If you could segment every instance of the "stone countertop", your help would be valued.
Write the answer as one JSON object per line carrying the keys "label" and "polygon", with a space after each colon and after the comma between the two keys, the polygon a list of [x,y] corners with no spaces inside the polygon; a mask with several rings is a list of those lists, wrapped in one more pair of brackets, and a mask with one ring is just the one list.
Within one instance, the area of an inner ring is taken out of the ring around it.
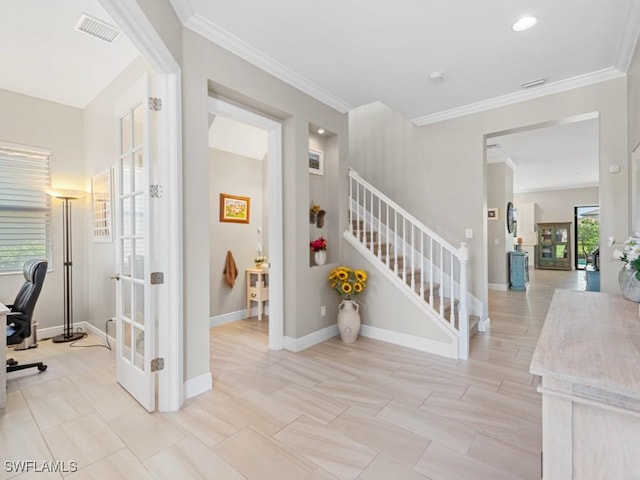
{"label": "stone countertop", "polygon": [[573,385],[596,390],[602,394],[610,394],[640,401],[640,326],[639,305],[614,294],[557,290],[554,295],[530,365],[530,372],[540,376],[568,382]]}

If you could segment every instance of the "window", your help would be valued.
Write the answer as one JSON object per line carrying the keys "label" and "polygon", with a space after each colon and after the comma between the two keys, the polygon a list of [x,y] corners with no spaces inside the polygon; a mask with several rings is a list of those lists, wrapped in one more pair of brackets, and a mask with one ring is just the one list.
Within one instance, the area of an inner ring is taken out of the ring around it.
{"label": "window", "polygon": [[51,244],[50,237],[50,197],[45,193],[50,187],[50,152],[43,149],[0,142],[0,272],[21,272],[25,261],[32,258],[45,258],[50,261]]}

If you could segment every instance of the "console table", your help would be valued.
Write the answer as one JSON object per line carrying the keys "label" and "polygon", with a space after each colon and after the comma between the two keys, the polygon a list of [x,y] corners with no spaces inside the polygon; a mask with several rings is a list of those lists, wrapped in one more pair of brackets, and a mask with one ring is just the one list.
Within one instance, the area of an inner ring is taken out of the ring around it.
{"label": "console table", "polygon": [[543,464],[543,479],[548,480],[586,479],[590,478],[625,479],[637,478],[640,470],[640,330],[639,305],[614,294],[556,290],[530,365],[530,372],[542,378],[538,389],[542,394]]}
{"label": "console table", "polygon": [[268,301],[269,296],[268,279],[268,273],[262,269],[252,268],[248,268],[245,270],[246,274],[247,309],[247,316],[251,316],[251,302],[254,301],[258,303],[258,320],[262,320],[262,316],[264,311],[264,302]]}
{"label": "console table", "polygon": [[[0,358],[3,359],[4,364],[6,360],[6,319],[7,313],[11,310],[1,303],[0,304],[0,324],[4,326],[5,328],[0,340]],[[6,367],[3,365],[0,369],[0,408],[6,408]]]}

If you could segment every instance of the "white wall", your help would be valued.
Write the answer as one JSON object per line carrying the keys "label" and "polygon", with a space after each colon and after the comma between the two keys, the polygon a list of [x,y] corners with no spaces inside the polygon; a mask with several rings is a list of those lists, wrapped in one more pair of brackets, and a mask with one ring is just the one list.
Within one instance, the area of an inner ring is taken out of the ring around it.
{"label": "white wall", "polygon": [[[257,242],[263,243],[262,234],[257,231],[263,227],[264,196],[263,191],[263,161],[254,159],[215,149],[210,149],[210,168],[209,172],[210,182],[209,208],[210,238],[211,242],[209,259],[211,292],[210,299],[210,316],[212,317],[242,310],[246,307],[245,269],[254,266],[253,260],[257,255]],[[219,222],[219,199],[220,193],[250,197],[250,224]],[[227,251],[231,251],[238,269],[238,275],[234,288],[228,287],[223,273]]]}
{"label": "white wall", "polygon": [[[83,170],[82,110],[64,105],[27,96],[0,89],[0,103],[2,111],[0,118],[0,141],[44,148],[51,150],[51,186],[84,190],[86,186]],[[46,328],[63,326],[63,272],[62,267],[63,245],[62,222],[62,201],[52,198],[51,238],[52,242],[52,261],[34,315],[39,324],[40,337]],[[86,317],[86,299],[85,250],[84,233],[86,229],[86,214],[90,204],[88,196],[72,202],[74,321],[83,321]],[[24,280],[23,274],[0,275],[0,302],[11,303]],[[56,330],[54,334],[62,333]]]}
{"label": "white wall", "polygon": [[513,251],[513,234],[508,233],[506,222],[506,206],[513,198],[513,172],[510,166],[502,162],[487,165],[487,208],[498,208],[498,220],[487,221],[488,252],[488,283],[490,287],[502,290],[507,289],[509,284],[508,261],[508,252]]}
{"label": "white wall", "polygon": [[[150,70],[148,64],[140,57],[128,67],[101,92],[83,111],[83,153],[85,185],[88,192],[91,188],[91,178],[95,175],[116,166],[118,157],[118,122],[114,108],[117,101],[139,78]],[[91,227],[90,201],[86,216],[86,227],[83,241],[86,245],[86,294],[87,314],[84,319],[104,332],[107,320],[115,316],[115,282],[109,278],[116,272],[115,257],[115,225],[112,224],[112,243],[94,242]],[[109,335],[115,336],[115,329],[113,325],[108,330]],[[115,211],[115,201],[112,197],[112,211]]]}

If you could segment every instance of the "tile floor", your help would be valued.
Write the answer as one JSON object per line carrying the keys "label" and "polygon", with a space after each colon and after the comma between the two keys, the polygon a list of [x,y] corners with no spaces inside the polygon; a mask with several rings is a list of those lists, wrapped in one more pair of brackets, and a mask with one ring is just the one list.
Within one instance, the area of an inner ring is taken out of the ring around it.
{"label": "tile floor", "polygon": [[[148,415],[115,383],[112,353],[102,348],[74,348],[44,340],[36,350],[14,353],[17,358],[44,359],[49,366],[45,373],[25,372],[9,374],[7,409],[0,413],[0,449],[2,461],[35,460],[42,471],[45,461],[61,460],[71,473],[15,473],[15,464],[2,464],[0,478],[139,479],[242,479],[259,480],[398,479],[467,480],[540,479],[541,405],[528,367],[554,288],[584,289],[583,273],[532,270],[532,285],[528,292],[490,292],[491,332],[473,337],[470,361],[454,361],[365,338],[348,347],[335,338],[300,353],[267,351],[266,323],[251,319],[212,328],[210,355],[215,389],[188,401],[180,413]],[[90,337],[81,343],[96,343]]]}

